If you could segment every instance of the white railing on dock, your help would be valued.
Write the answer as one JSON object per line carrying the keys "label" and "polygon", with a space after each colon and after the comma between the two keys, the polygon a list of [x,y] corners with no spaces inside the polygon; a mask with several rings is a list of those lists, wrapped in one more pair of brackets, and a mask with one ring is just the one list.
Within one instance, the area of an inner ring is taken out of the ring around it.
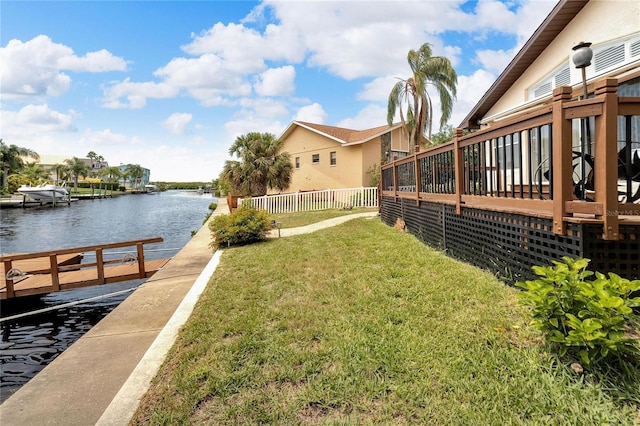
{"label": "white railing on dock", "polygon": [[238,200],[238,205],[249,203],[256,208],[267,211],[272,214],[331,209],[352,208],[364,207],[367,208],[374,208],[378,207],[378,193],[376,187],[363,187],[359,188],[335,189],[274,195],[269,195],[258,197],[247,198]]}

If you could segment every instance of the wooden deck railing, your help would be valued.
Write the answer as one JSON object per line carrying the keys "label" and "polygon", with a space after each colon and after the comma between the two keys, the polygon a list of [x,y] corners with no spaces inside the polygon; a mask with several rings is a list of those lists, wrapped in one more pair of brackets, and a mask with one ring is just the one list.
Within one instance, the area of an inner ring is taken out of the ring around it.
{"label": "wooden deck railing", "polygon": [[555,234],[565,235],[567,221],[579,217],[587,217],[603,223],[603,239],[618,240],[618,215],[640,214],[640,141],[632,139],[632,120],[636,128],[640,110],[640,97],[617,97],[617,79],[604,79],[596,82],[594,97],[584,100],[571,100],[572,89],[567,86],[555,88],[552,103],[505,120],[489,128],[466,135],[458,128],[452,141],[382,166],[382,195],[455,205],[458,213],[465,207],[533,214],[553,218]]}
{"label": "wooden deck railing", "polygon": [[[84,270],[90,270],[92,274],[79,278],[83,281],[83,286],[104,284],[110,281],[114,282],[129,279],[147,278],[147,272],[145,263],[144,244],[158,243],[164,240],[160,237],[146,239],[138,240],[49,251],[24,254],[13,254],[0,257],[0,263],[3,267],[2,274],[3,293],[1,298],[11,298],[16,296],[15,281],[20,282],[26,277],[41,276],[47,276],[47,280],[53,292],[62,290],[60,277],[64,272]],[[106,264],[136,262],[136,268],[127,268],[126,276],[110,277],[105,276]],[[113,260],[104,260],[105,250],[121,248],[135,246],[136,254]],[[95,253],[95,262],[62,265],[61,258],[74,254],[81,254],[86,255],[91,252]],[[31,260],[33,266],[26,271],[18,270],[20,263],[28,264]],[[17,276],[10,272],[16,272]],[[37,294],[43,291],[36,291]]]}

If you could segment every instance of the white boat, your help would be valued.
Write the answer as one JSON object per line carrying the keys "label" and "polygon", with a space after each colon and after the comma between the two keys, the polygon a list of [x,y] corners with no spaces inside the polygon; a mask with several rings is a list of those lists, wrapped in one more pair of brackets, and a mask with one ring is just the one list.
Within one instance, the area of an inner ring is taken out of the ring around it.
{"label": "white boat", "polygon": [[67,200],[69,197],[68,191],[63,187],[51,184],[45,184],[37,186],[30,186],[24,185],[17,189],[17,192],[21,194],[26,195],[36,201],[50,202]]}
{"label": "white boat", "polygon": [[145,192],[149,193],[153,193],[158,191],[158,189],[157,185],[151,184],[147,184],[144,186]]}

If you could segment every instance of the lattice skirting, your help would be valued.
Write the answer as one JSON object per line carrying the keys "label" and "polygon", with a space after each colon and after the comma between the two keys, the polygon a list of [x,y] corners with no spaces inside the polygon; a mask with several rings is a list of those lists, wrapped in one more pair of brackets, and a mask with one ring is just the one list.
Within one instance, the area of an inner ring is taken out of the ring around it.
{"label": "lattice skirting", "polygon": [[399,218],[404,221],[408,231],[423,242],[455,258],[493,272],[502,280],[510,284],[526,279],[536,279],[531,267],[535,265],[551,265],[553,260],[560,260],[564,255],[575,258],[584,257],[592,259],[589,269],[605,273],[614,272],[626,278],[635,279],[640,277],[638,255],[640,251],[640,226],[620,226],[624,239],[620,241],[605,241],[600,238],[601,225],[568,223],[568,236],[558,236],[553,233],[551,219],[477,209],[465,208],[461,215],[456,214],[454,206],[423,202],[418,205],[412,200],[382,197],[381,216],[384,223],[393,227]]}

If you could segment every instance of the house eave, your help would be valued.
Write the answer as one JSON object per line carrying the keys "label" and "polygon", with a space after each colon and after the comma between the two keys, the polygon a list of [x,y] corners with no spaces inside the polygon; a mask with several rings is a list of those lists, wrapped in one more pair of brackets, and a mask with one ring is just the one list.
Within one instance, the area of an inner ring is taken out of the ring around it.
{"label": "house eave", "polygon": [[458,127],[465,129],[475,129],[479,127],[479,122],[490,109],[508,90],[545,49],[562,31],[571,20],[582,10],[589,0],[560,0],[558,3],[492,85]]}

